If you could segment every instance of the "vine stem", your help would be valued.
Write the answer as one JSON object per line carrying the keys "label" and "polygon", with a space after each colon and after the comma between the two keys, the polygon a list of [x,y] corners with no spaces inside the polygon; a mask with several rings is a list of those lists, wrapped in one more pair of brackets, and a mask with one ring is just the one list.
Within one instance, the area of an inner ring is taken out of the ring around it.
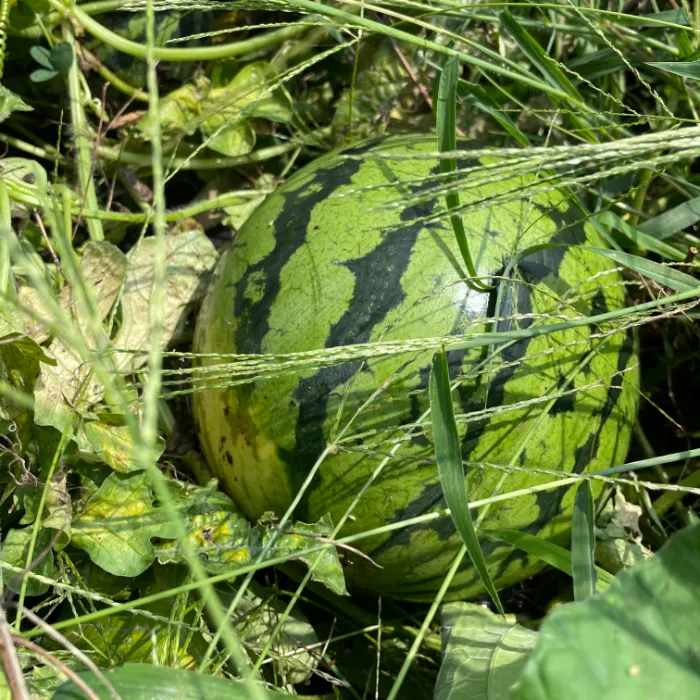
{"label": "vine stem", "polygon": [[[156,60],[179,62],[218,60],[239,56],[276,46],[303,33],[306,29],[306,25],[294,25],[255,36],[247,40],[219,45],[191,48],[153,47],[150,55]],[[147,55],[147,46],[127,39],[109,30],[85,12],[80,6],[73,4],[68,7],[58,0],[48,0],[51,6],[64,17],[75,22],[99,40],[115,49],[133,57],[146,59]]]}

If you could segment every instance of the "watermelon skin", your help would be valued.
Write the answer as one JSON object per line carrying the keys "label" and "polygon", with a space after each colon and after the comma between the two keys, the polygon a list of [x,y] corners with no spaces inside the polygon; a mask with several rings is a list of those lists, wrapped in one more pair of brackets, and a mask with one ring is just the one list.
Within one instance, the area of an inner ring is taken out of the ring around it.
{"label": "watermelon skin", "polygon": [[[421,221],[444,210],[444,199],[410,202],[431,184],[420,179],[438,172],[437,158],[387,159],[376,154],[428,154],[436,150],[433,138],[404,135],[375,142],[342,155],[327,154],[302,169],[269,196],[245,224],[217,268],[197,324],[194,350],[199,353],[284,353],[371,342],[483,332],[485,315],[498,316],[497,331],[622,308],[626,299],[619,274],[605,257],[580,248],[554,247],[524,257],[499,286],[499,294],[473,291],[461,281],[459,250],[448,220]],[[329,512],[337,524],[383,459],[387,463],[361,497],[340,535],[359,533],[445,508],[429,428],[406,432],[428,408],[427,390],[431,351],[343,364],[194,394],[194,409],[205,457],[227,491],[252,520],[269,510],[283,514],[328,443],[334,444],[293,515],[310,523]],[[479,466],[480,462],[524,468],[506,476],[499,493],[528,488],[552,479],[529,469],[575,472],[605,468],[625,460],[637,408],[638,376],[634,334],[624,330],[600,339],[610,327],[582,327],[509,344],[489,360],[490,348],[448,353],[451,374],[464,379],[453,395],[462,437],[470,502],[491,496],[504,472]],[[555,191],[467,212],[463,218],[479,274],[501,275],[518,251],[547,242],[605,247],[600,237],[563,193]],[[432,600],[461,544],[449,516],[353,542],[383,568],[378,569],[351,555],[346,571],[349,585],[408,600]],[[492,504],[481,528],[521,529],[565,544],[569,532],[574,490],[560,487]],[[481,545],[497,587],[509,586],[535,573],[542,564],[484,537]],[[467,559],[448,590],[448,599],[471,597],[484,589]],[[462,194],[462,202],[524,187],[531,179],[499,180],[496,169],[493,182]],[[571,376],[570,392],[549,403],[532,401],[557,393]],[[386,380],[389,386],[358,414],[358,410]],[[479,166],[479,161],[463,160],[458,167]]]}

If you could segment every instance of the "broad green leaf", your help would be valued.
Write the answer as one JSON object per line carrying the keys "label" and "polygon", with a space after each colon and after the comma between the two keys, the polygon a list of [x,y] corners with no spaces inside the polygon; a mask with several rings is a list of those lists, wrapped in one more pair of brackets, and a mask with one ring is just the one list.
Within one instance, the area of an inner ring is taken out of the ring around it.
{"label": "broad green leaf", "polygon": [[642,698],[696,698],[700,692],[700,660],[697,649],[700,620],[700,525],[694,525],[674,534],[654,557],[620,573],[606,592],[582,602],[559,607],[544,621],[537,646],[526,665],[516,699],[521,700],[589,700],[593,698],[614,698],[618,700],[638,700]]}
{"label": "broad green leaf", "polygon": [[504,613],[498,594],[488,571],[474,526],[470,511],[459,436],[455,419],[450,386],[449,372],[444,349],[434,355],[429,384],[430,407],[436,458],[442,487],[446,502],[456,527],[465,545],[472,562],[484,585],[499,611]]}
{"label": "broad green leaf", "polygon": [[[12,390],[29,399],[32,395],[36,379],[39,374],[42,363],[50,366],[56,364],[54,360],[46,355],[42,347],[29,337],[19,336],[12,340],[12,335],[3,336],[0,346],[0,377]],[[9,420],[16,420],[27,408],[26,401],[19,400],[19,396],[9,391],[0,395],[0,419]],[[17,325],[21,327],[21,321]]]}
{"label": "broad green leaf", "polygon": [[127,475],[113,474],[105,480],[98,490],[87,502],[84,509],[72,524],[71,542],[87,552],[93,562],[110,573],[120,576],[136,576],[143,572],[153,561],[155,554],[151,538],[173,538],[177,534],[164,508],[156,506],[147,475],[143,472]]}
{"label": "broad green leaf", "polygon": [[648,62],[646,65],[683,77],[696,80],[700,79],[700,60],[697,61],[687,62],[678,61],[674,62]]}
{"label": "broad green leaf", "polygon": [[[482,529],[481,534],[494,540],[504,542],[518,548],[552,566],[572,576],[571,553],[564,548],[551,542],[525,532],[509,530]],[[608,587],[613,579],[613,575],[596,566],[596,582],[595,587],[598,592],[603,591]]]}
{"label": "broad green leaf", "polygon": [[4,121],[15,111],[31,111],[34,109],[23,101],[21,97],[0,84],[0,123]]}
{"label": "broad green leaf", "polygon": [[[194,230],[166,238],[166,293],[163,313],[162,346],[167,346],[182,326],[189,306],[203,296],[209,271],[215,266],[218,255],[211,241],[201,231]],[[129,255],[125,282],[121,299],[122,325],[113,343],[116,348],[124,350],[141,351],[149,345],[154,323],[153,319],[154,267],[156,248],[155,238],[144,238]],[[142,367],[148,359],[144,353],[135,354],[116,352],[115,361],[119,368],[134,371]]]}
{"label": "broad green leaf", "polygon": [[[12,529],[3,533],[2,548],[0,554],[3,562],[24,570],[27,564],[27,557],[32,536],[33,525],[22,529]],[[47,529],[40,529],[34,549],[32,572],[47,577],[51,577],[53,573],[54,559],[51,544],[53,533]],[[12,572],[3,572],[3,584],[16,593],[20,592],[24,575]],[[26,582],[26,594],[30,596],[37,596],[46,593],[49,589],[49,584],[42,583],[33,578],[29,577]]]}
{"label": "broad green leaf", "polygon": [[611,211],[603,211],[595,215],[598,223],[606,225],[617,230],[630,240],[633,245],[653,252],[669,260],[679,261],[683,261],[685,257],[685,253],[677,248],[662,241],[653,236],[642,231],[640,227],[632,227]]}
{"label": "broad green leaf", "polygon": [[[169,700],[247,700],[252,697],[245,683],[190,671],[146,664],[128,663],[106,673],[107,677],[113,688],[124,700]],[[84,700],[88,697],[70,681],[63,684],[53,696],[51,700]],[[78,674],[85,680],[101,700],[112,700],[113,696],[110,692],[92,672],[82,671]],[[294,697],[281,691],[264,690],[264,696],[274,700]]]}
{"label": "broad green leaf", "polygon": [[201,131],[207,147],[223,155],[232,157],[244,155],[250,153],[255,146],[256,140],[255,130],[249,121],[241,119],[237,120],[227,117],[225,113],[216,113],[206,119],[200,126]]}
{"label": "broad green leaf", "polygon": [[596,582],[596,572],[594,564],[595,539],[594,534],[594,504],[589,481],[583,481],[577,488],[574,501],[574,511],[572,517],[572,539],[571,550],[572,576],[574,584],[574,597],[575,601],[584,600],[594,594]]}
{"label": "broad green leaf", "polygon": [[435,688],[434,700],[465,700],[471,698],[487,700],[509,700],[527,659],[537,641],[537,633],[518,624],[513,615],[503,616],[495,614],[480,605],[458,602],[442,606],[441,622],[443,657]]}
{"label": "broad green leaf", "polygon": [[678,292],[690,291],[700,286],[700,281],[689,275],[671,267],[665,266],[648,259],[620,251],[608,249],[587,248],[587,250],[593,251],[605,256],[652,280],[669,287]]}
{"label": "broad green leaf", "polygon": [[698,197],[687,201],[637,226],[637,230],[659,239],[667,238],[681,232],[686,228],[700,221],[700,197]]}

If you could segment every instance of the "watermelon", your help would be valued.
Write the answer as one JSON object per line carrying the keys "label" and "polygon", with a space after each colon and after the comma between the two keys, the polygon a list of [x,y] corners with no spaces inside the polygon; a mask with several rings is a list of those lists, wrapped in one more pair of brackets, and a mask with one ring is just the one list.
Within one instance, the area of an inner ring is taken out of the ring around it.
{"label": "watermelon", "polygon": [[[218,266],[196,324],[195,353],[277,354],[373,343],[523,329],[618,309],[626,304],[622,278],[606,257],[585,248],[605,246],[568,191],[519,192],[533,182],[531,176],[500,176],[497,166],[477,183],[468,169],[499,161],[481,151],[470,158],[471,143],[461,143],[461,203],[482,201],[462,216],[477,271],[492,280],[492,291],[477,291],[464,282],[463,264],[442,196],[433,192],[440,176],[434,137],[394,136],[323,156],[298,171],[265,200],[242,227]],[[225,489],[252,520],[271,510],[282,515],[326,449],[323,460],[296,508],[293,518],[312,523],[329,513],[336,524],[349,513],[340,536],[358,534],[418,517],[413,523],[352,541],[374,562],[346,550],[346,576],[351,587],[409,600],[432,600],[462,543],[449,516],[420,518],[445,508],[429,424],[424,419],[433,346],[399,354],[380,354],[237,384],[215,375],[194,394],[194,410],[204,454]],[[600,324],[447,353],[451,375],[459,382],[453,394],[461,436],[465,475],[470,501],[537,486],[556,478],[544,472],[577,472],[605,468],[625,460],[636,412],[638,382],[635,337],[631,330]],[[565,543],[569,533],[574,490],[570,487],[538,491],[492,503],[479,528],[516,529]],[[485,536],[481,543],[491,575],[500,588],[534,574],[542,563]],[[484,589],[467,558],[447,591],[449,599],[471,597]],[[490,199],[508,193],[507,201],[489,206]],[[215,357],[201,357],[202,366],[223,361]]]}

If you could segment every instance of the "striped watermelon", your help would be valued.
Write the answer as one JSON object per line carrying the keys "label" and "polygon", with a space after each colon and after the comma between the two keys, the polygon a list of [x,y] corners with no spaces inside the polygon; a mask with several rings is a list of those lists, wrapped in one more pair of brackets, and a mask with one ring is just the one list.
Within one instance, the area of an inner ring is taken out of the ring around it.
{"label": "striped watermelon", "polygon": [[[625,297],[621,279],[605,257],[581,248],[561,246],[538,250],[509,267],[517,253],[542,242],[602,247],[602,241],[571,200],[558,190],[518,197],[531,178],[504,179],[493,169],[489,183],[463,190],[462,202],[484,198],[484,205],[463,215],[479,274],[496,276],[498,292],[474,292],[462,280],[460,256],[449,222],[444,219],[444,199],[429,194],[439,170],[433,138],[401,135],[368,144],[342,154],[327,154],[299,171],[269,197],[248,220],[221,261],[198,320],[194,346],[197,353],[285,353],[365,343],[484,332],[483,318],[497,316],[496,330],[520,328],[621,308]],[[429,426],[415,426],[428,407],[427,388],[432,350],[333,365],[195,394],[194,407],[205,456],[226,489],[252,520],[266,511],[284,512],[328,443],[333,445],[293,516],[310,523],[329,513],[337,524],[378,466],[385,464],[352,511],[342,535],[359,533],[443,509],[444,502],[436,468]],[[463,378],[454,395],[463,442],[466,478],[471,501],[490,496],[505,473],[489,465],[514,465],[498,491],[503,494],[550,481],[552,477],[532,470],[583,471],[608,467],[625,459],[636,411],[638,382],[634,336],[630,331],[588,326],[510,343],[499,348],[453,351],[448,356],[452,373]],[[439,517],[354,542],[382,568],[348,553],[347,577],[350,585],[405,599],[432,599],[461,544],[450,517]],[[480,527],[522,530],[552,539],[567,539],[574,491],[563,488],[537,492],[493,504]],[[504,588],[536,572],[540,565],[518,551],[484,538],[481,545],[497,585]],[[448,598],[469,597],[483,589],[467,560],[450,587]],[[488,198],[514,192],[507,202],[489,208]],[[484,157],[460,160],[460,169],[485,164]],[[358,413],[361,406],[383,385],[384,389]]]}

